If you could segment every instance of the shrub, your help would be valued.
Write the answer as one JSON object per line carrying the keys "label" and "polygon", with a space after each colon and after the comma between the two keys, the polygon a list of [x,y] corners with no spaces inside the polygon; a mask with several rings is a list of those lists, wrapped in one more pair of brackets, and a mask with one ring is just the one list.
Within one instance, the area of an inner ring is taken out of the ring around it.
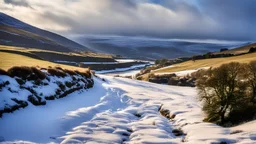
{"label": "shrub", "polygon": [[33,72],[37,77],[38,78],[42,80],[46,78],[46,77],[45,73],[40,70],[39,69],[35,67],[31,67],[31,69]]}
{"label": "shrub", "polygon": [[94,84],[94,81],[92,80],[88,80],[87,87],[88,88],[92,88]]}
{"label": "shrub", "polygon": [[15,66],[11,68],[7,71],[8,73],[11,77],[15,77],[15,76],[23,79],[24,80],[34,80],[41,79],[41,80],[46,78],[46,75],[41,71],[35,67],[19,66]]}
{"label": "shrub", "polygon": [[244,122],[245,121],[247,121],[255,119],[256,110],[256,106],[253,103],[247,102],[251,99],[249,99],[245,101],[239,101],[242,102],[241,104],[237,105],[237,107],[232,110],[229,114],[229,115],[226,120],[227,121],[232,123],[232,125],[237,125]]}
{"label": "shrub", "polygon": [[75,72],[71,70],[65,69],[64,72],[65,72],[72,76],[77,74]]}
{"label": "shrub", "polygon": [[91,78],[91,74],[89,70],[88,70],[84,72],[76,71],[75,72],[80,75],[87,78]]}
{"label": "shrub", "polygon": [[233,62],[231,63],[222,65],[218,68],[210,69],[206,71],[201,71],[199,75],[201,75],[196,82],[198,90],[199,97],[202,102],[203,100],[203,111],[206,113],[207,117],[206,121],[215,122],[220,122],[220,124],[224,124],[226,116],[234,110],[243,107],[243,104],[240,102],[248,102],[245,96],[245,91],[246,87],[244,82],[239,79],[242,75],[243,71],[242,70],[242,65],[238,63]]}
{"label": "shrub", "polygon": [[33,74],[33,72],[30,67],[24,66],[15,66],[7,70],[8,74],[12,77],[15,77],[16,76],[21,78],[25,80],[26,79],[27,79],[29,75]]}
{"label": "shrub", "polygon": [[8,77],[8,73],[4,70],[0,68],[0,75],[7,75]]}
{"label": "shrub", "polygon": [[224,48],[220,49],[220,52],[226,51],[230,50],[227,48]]}
{"label": "shrub", "polygon": [[73,88],[66,91],[60,95],[59,94],[59,98],[62,98],[67,96],[67,95],[72,93],[78,90],[82,89],[82,87],[76,87],[78,88]]}
{"label": "shrub", "polygon": [[38,86],[39,85],[43,83],[38,79],[39,80],[36,80],[35,79],[34,84]]}
{"label": "shrub", "polygon": [[154,64],[155,62],[155,66],[156,65],[160,64],[160,60],[156,59],[158,60],[155,60]]}
{"label": "shrub", "polygon": [[248,52],[249,53],[251,53],[256,52],[256,48],[252,47],[251,47]]}
{"label": "shrub", "polygon": [[0,90],[4,87],[10,84],[10,82],[8,81],[4,81],[6,82],[0,83]]}
{"label": "shrub", "polygon": [[65,82],[65,85],[69,88],[71,88],[73,84],[70,82]]}
{"label": "shrub", "polygon": [[250,89],[251,101],[255,103],[256,103],[256,61],[251,61],[249,64],[245,65],[244,75],[248,78],[248,84]]}
{"label": "shrub", "polygon": [[56,66],[55,69],[63,71],[63,70],[60,66]]}
{"label": "shrub", "polygon": [[21,85],[25,84],[25,81],[19,78],[14,79],[17,81],[19,85]]}
{"label": "shrub", "polygon": [[46,71],[53,76],[61,77],[65,77],[66,75],[66,73],[60,70],[52,68],[50,68]]}
{"label": "shrub", "polygon": [[41,105],[45,105],[46,103],[46,101],[43,101],[41,97],[37,96],[33,96],[32,95],[28,96],[28,101],[32,103],[32,104],[36,106]]}
{"label": "shrub", "polygon": [[58,85],[62,91],[65,91],[66,90],[66,86],[65,85],[61,83],[61,84]]}
{"label": "shrub", "polygon": [[45,99],[48,100],[54,100],[56,98],[53,96],[46,96]]}
{"label": "shrub", "polygon": [[60,95],[61,93],[61,89],[57,89],[56,91],[56,95]]}
{"label": "shrub", "polygon": [[76,77],[72,76],[72,80],[75,81],[77,80]]}

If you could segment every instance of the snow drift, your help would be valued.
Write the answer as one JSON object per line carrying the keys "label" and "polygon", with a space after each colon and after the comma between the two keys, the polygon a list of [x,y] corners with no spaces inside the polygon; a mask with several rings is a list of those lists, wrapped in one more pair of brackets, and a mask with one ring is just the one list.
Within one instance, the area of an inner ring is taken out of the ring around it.
{"label": "snow drift", "polygon": [[[197,93],[195,88],[162,85],[122,78],[116,78],[105,76],[99,76],[103,78],[94,78],[95,83],[93,88],[86,91],[78,91],[71,94],[63,99],[49,102],[48,107],[44,106],[40,108],[33,106],[18,111],[12,114],[5,114],[0,121],[0,137],[4,143],[12,142],[20,143],[24,142],[47,143],[51,142],[60,143],[122,143],[126,144],[131,143],[148,143],[152,144],[187,143],[195,144],[204,143],[211,143],[211,144],[224,142],[229,143],[256,143],[256,133],[255,122],[251,122],[240,126],[229,128],[224,128],[211,123],[202,122],[204,115],[201,110],[201,107],[196,98]],[[34,117],[30,117],[29,113],[33,113]],[[19,124],[14,122],[19,120]]]}
{"label": "snow drift", "polygon": [[31,104],[36,106],[41,105],[45,105],[47,102],[47,100],[52,100],[62,98],[75,91],[82,89],[87,89],[92,87],[94,82],[89,73],[83,73],[76,71],[64,70],[60,68],[52,69],[54,68],[44,69],[40,70],[34,67],[14,67],[10,69],[9,68],[8,72],[0,74],[0,118],[3,113],[7,113],[12,112],[20,108],[24,108]]}

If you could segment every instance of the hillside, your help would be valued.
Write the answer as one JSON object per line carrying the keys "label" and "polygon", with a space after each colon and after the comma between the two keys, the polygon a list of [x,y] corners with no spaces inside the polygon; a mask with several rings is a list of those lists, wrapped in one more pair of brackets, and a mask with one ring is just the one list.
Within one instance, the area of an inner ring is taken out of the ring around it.
{"label": "hillside", "polygon": [[91,51],[91,50],[75,42],[57,34],[44,30],[35,27],[21,21],[5,14],[0,12],[0,44],[4,45],[17,46],[30,47],[43,49],[50,50],[60,51],[65,52],[78,50],[87,51]]}
{"label": "hillside", "polygon": [[14,66],[34,66],[47,67],[49,66],[54,67],[59,66],[66,69],[75,70],[79,70],[83,71],[87,69],[85,68],[81,68],[74,66],[67,65],[54,63],[43,59],[32,53],[20,50],[21,51],[13,50],[7,51],[0,48],[0,68],[6,70]]}
{"label": "hillside", "polygon": [[[19,47],[6,46],[0,45],[0,68],[7,69],[13,66],[47,66],[53,66],[53,67],[57,65],[63,66],[69,68],[76,69],[83,69],[78,67],[78,63],[81,62],[116,62],[115,60],[110,57],[106,56],[102,54],[98,55],[93,55],[93,56],[89,53],[88,55],[84,55],[75,53],[68,53],[60,52],[45,50],[36,49]],[[56,63],[57,61],[70,62],[77,63],[75,64],[70,64],[68,63],[64,64],[65,65]]]}
{"label": "hillside", "polygon": [[118,55],[120,55],[131,58],[142,59],[152,60],[164,58],[173,59],[173,58],[184,57],[201,54],[209,52],[218,51],[223,48],[235,48],[241,46],[249,44],[245,42],[225,42],[227,41],[221,42],[217,41],[197,40],[187,40],[171,39],[151,38],[143,37],[121,36],[84,36],[82,37],[73,38],[78,42],[89,47],[98,52],[108,53]]}
{"label": "hillside", "polygon": [[247,53],[250,49],[251,48],[256,48],[256,43],[252,43],[252,44],[247,45],[236,48],[221,52],[217,52],[214,54],[236,54]]}
{"label": "hillside", "polygon": [[[174,73],[186,73],[190,71],[193,72],[197,70],[197,69],[213,67],[217,67],[223,64],[229,63],[232,62],[247,63],[251,61],[256,60],[256,53],[251,53],[247,54],[236,56],[221,58],[215,58],[205,59],[193,61],[191,60],[165,67],[161,68],[151,71],[151,73],[153,73],[157,75],[167,74]],[[149,73],[148,73],[141,76],[143,80],[148,80]]]}
{"label": "hillside", "polygon": [[35,59],[32,58],[27,56],[17,54],[2,52],[0,52],[0,65],[1,69],[7,70],[8,69],[14,66],[34,66],[47,67],[49,66],[54,67],[58,66],[62,67],[66,69],[77,70],[84,70],[87,68],[81,68],[73,66],[66,65],[62,64],[58,64],[43,60]]}

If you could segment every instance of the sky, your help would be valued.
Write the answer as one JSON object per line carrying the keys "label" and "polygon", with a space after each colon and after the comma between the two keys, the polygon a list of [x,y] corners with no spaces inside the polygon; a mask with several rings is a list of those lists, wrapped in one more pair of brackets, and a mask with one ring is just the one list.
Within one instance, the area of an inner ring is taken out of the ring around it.
{"label": "sky", "polygon": [[228,40],[239,40],[241,41],[256,40],[256,0],[0,0],[0,11],[37,27],[58,33],[65,36],[93,34],[100,35],[140,36],[162,38],[185,39],[205,39]]}

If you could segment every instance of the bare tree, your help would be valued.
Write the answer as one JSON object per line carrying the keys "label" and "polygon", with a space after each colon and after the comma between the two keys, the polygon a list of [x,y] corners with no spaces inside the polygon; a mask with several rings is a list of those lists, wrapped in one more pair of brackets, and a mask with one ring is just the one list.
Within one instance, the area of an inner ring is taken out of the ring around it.
{"label": "bare tree", "polygon": [[248,79],[247,79],[249,83],[251,94],[251,101],[255,103],[256,103],[256,61],[251,61],[247,66],[247,70],[245,70],[245,74],[247,75]]}
{"label": "bare tree", "polygon": [[241,70],[241,64],[235,62],[231,62],[233,63],[225,64],[217,68],[206,70],[208,71],[201,71],[197,76],[197,82],[196,82],[199,94],[199,98],[203,103],[203,111],[206,113],[207,117],[207,121],[218,122],[224,123],[225,119],[225,117],[228,113],[227,112],[232,110],[236,105],[242,97],[244,91],[245,90],[239,87],[244,83],[237,78],[240,76]]}

